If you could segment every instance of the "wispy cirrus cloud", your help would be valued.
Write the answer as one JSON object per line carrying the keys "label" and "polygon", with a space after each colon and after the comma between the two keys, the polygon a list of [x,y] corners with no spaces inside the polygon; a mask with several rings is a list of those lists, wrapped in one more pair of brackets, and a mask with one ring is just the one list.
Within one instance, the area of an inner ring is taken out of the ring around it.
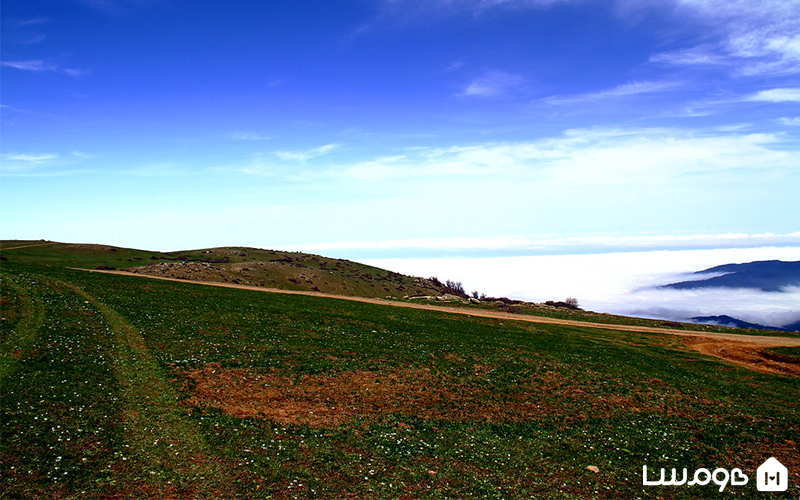
{"label": "wispy cirrus cloud", "polygon": [[232,132],[227,135],[232,139],[242,141],[267,141],[272,139],[272,136],[265,135],[257,133],[245,132],[238,131],[236,132]]}
{"label": "wispy cirrus cloud", "polygon": [[606,100],[650,94],[654,94],[674,91],[679,89],[684,85],[680,82],[670,81],[636,81],[619,85],[615,87],[589,93],[573,95],[546,97],[542,102],[553,105],[584,104],[594,102],[601,102]]}
{"label": "wispy cirrus cloud", "polygon": [[654,2],[655,5],[668,5],[674,8],[674,12],[689,22],[703,24],[709,29],[705,39],[714,38],[714,42],[706,42],[695,47],[666,52],[654,55],[651,61],[682,66],[689,65],[728,65],[736,75],[766,75],[795,74],[800,72],[800,3],[794,1],[776,0],[731,0],[723,2],[715,0],[665,0]]}
{"label": "wispy cirrus cloud", "polygon": [[497,70],[491,70],[478,77],[475,78],[457,95],[469,97],[492,97],[504,94],[522,87],[526,81],[524,77]]}
{"label": "wispy cirrus cloud", "polygon": [[775,88],[766,90],[760,91],[748,97],[747,100],[754,101],[779,103],[792,102],[800,102],[800,88]]}
{"label": "wispy cirrus cloud", "polygon": [[60,158],[59,154],[49,153],[10,153],[0,156],[0,175],[8,176],[29,175],[41,175],[44,170],[58,162]]}
{"label": "wispy cirrus cloud", "polygon": [[75,150],[70,153],[72,157],[81,160],[90,160],[95,159],[98,157],[95,155]]}
{"label": "wispy cirrus cloud", "polygon": [[408,23],[422,20],[427,21],[460,16],[480,16],[497,9],[511,9],[546,8],[555,4],[566,3],[581,3],[587,0],[377,0],[377,14],[367,22],[355,30],[355,35],[361,35],[372,31],[379,27]]}
{"label": "wispy cirrus cloud", "polygon": [[[302,150],[288,151],[290,150],[274,151],[266,155],[259,153],[255,155],[246,165],[222,167],[215,170],[222,171],[231,171],[254,176],[269,177],[296,182],[304,182],[319,179],[321,170],[309,167],[305,164],[310,160],[327,155],[341,146],[336,143],[331,143],[319,147]],[[274,160],[276,158],[281,161]]]}
{"label": "wispy cirrus cloud", "polygon": [[130,8],[151,5],[159,0],[76,0],[80,3],[109,15],[120,15],[126,13]]}
{"label": "wispy cirrus cloud", "polygon": [[26,19],[16,22],[16,26],[21,27],[35,25],[45,24],[49,22],[48,18],[42,17],[37,17],[30,18]]}
{"label": "wispy cirrus cloud", "polygon": [[11,154],[3,155],[4,161],[19,162],[25,162],[33,164],[40,163],[52,160],[59,158],[59,155],[55,154],[33,154],[21,153],[19,154]]}
{"label": "wispy cirrus cloud", "polygon": [[72,151],[67,154],[49,153],[8,153],[0,155],[0,175],[11,177],[59,177],[85,174],[90,171],[85,168],[86,163],[98,157],[94,155],[79,151]]}
{"label": "wispy cirrus cloud", "polygon": [[296,161],[304,162],[314,158],[326,155],[340,146],[337,143],[332,143],[315,148],[299,151],[277,151],[272,154],[283,160]]}
{"label": "wispy cirrus cloud", "polygon": [[[649,185],[660,182],[669,182],[684,176],[710,175],[717,176],[722,172],[736,172],[739,177],[769,170],[788,170],[800,163],[800,151],[785,150],[785,138],[773,134],[743,133],[737,128],[726,131],[718,129],[695,133],[674,129],[651,129],[639,128],[621,129],[570,129],[561,135],[527,142],[503,142],[439,148],[407,148],[396,154],[348,163],[330,162],[324,167],[286,169],[278,165],[260,162],[238,171],[249,174],[267,175],[305,181],[353,180],[367,182],[415,181],[438,178],[473,178],[497,179],[512,178],[520,182],[596,189],[603,186],[616,185]],[[283,152],[279,158],[303,162],[320,154],[318,149],[299,152]]]}
{"label": "wispy cirrus cloud", "polygon": [[603,253],[625,249],[629,251],[644,251],[678,249],[732,248],[779,247],[800,247],[800,232],[785,234],[762,233],[758,234],[736,233],[706,234],[663,234],[618,236],[620,235],[581,235],[567,236],[545,235],[511,235],[475,237],[424,238],[363,241],[347,241],[310,244],[291,245],[299,250],[320,252],[336,250],[399,250],[404,249],[441,251],[448,252],[483,251],[487,253],[498,252],[533,252],[546,251],[553,254],[572,253],[582,253],[587,250],[597,253]]}
{"label": "wispy cirrus cloud", "polygon": [[33,18],[9,20],[5,21],[3,27],[5,31],[4,38],[5,42],[20,45],[32,45],[40,42],[46,39],[46,35],[39,30],[40,26],[49,22],[49,19],[42,17],[33,17]]}
{"label": "wispy cirrus cloud", "polygon": [[0,65],[24,71],[39,73],[44,72],[52,72],[65,74],[71,77],[76,78],[86,73],[84,70],[63,67],[50,61],[38,59],[33,59],[31,60],[7,61],[0,62]]}
{"label": "wispy cirrus cloud", "polygon": [[181,176],[187,174],[188,170],[182,166],[171,162],[161,162],[141,166],[120,172],[122,175],[140,177],[168,177]]}
{"label": "wispy cirrus cloud", "polygon": [[660,64],[682,66],[728,66],[732,64],[729,58],[724,54],[720,50],[716,45],[710,44],[704,44],[696,47],[668,52],[654,54],[649,58],[650,62]]}
{"label": "wispy cirrus cloud", "polygon": [[379,0],[379,6],[380,12],[385,15],[392,14],[396,16],[429,15],[449,16],[462,14],[477,15],[484,13],[492,9],[502,8],[513,9],[536,8],[543,8],[562,3],[580,3],[585,0]]}

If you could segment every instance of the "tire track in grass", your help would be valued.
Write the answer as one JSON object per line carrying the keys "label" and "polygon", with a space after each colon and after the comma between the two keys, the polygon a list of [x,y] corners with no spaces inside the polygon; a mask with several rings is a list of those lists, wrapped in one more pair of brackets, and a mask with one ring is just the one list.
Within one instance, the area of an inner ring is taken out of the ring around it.
{"label": "tire track in grass", "polygon": [[120,386],[126,440],[133,451],[133,457],[142,467],[139,479],[157,484],[160,491],[142,492],[154,496],[177,495],[183,498],[223,498],[232,496],[230,480],[196,427],[185,416],[185,409],[179,404],[177,395],[166,380],[162,371],[138,330],[116,311],[77,286],[67,283],[62,283],[99,310],[112,335],[113,352],[112,371]]}
{"label": "tire track in grass", "polygon": [[7,286],[14,290],[20,300],[20,314],[21,318],[14,329],[2,343],[2,353],[0,353],[0,384],[2,384],[6,377],[16,369],[19,359],[32,348],[44,322],[45,315],[43,305],[32,288],[28,289],[18,283],[5,273],[2,276],[3,287]]}

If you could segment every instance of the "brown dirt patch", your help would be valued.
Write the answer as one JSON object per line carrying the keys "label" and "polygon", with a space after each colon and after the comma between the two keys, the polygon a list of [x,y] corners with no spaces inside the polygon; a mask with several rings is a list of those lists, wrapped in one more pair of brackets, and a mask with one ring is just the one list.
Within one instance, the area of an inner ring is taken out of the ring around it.
{"label": "brown dirt patch", "polygon": [[425,369],[408,368],[388,373],[360,370],[321,375],[308,375],[296,378],[274,373],[256,374],[244,369],[223,369],[220,365],[211,363],[203,368],[184,372],[186,383],[184,388],[191,393],[184,405],[218,409],[230,415],[244,418],[262,416],[285,424],[306,424],[316,426],[336,426],[355,417],[372,417],[392,413],[417,414],[422,408],[426,415],[453,418],[461,420],[467,418],[480,402],[488,397],[487,391],[474,388],[470,395],[463,385],[445,382],[445,377]]}
{"label": "brown dirt patch", "polygon": [[184,370],[180,374],[184,381],[183,391],[189,395],[182,403],[190,407],[220,410],[226,414],[242,418],[264,417],[280,423],[330,427],[344,424],[355,418],[378,419],[387,414],[396,414],[454,421],[468,421],[507,422],[529,420],[560,412],[566,415],[564,421],[575,422],[598,416],[607,416],[616,411],[680,414],[697,412],[684,402],[680,394],[650,388],[623,395],[595,393],[592,386],[583,386],[557,371],[538,373],[519,383],[512,391],[501,393],[483,383],[487,367],[476,364],[474,378],[460,379],[448,374],[424,368],[409,367],[386,372],[365,370],[344,371],[319,375],[289,376],[275,372],[257,374],[245,369],[226,369],[213,362],[198,369]]}
{"label": "brown dirt patch", "polygon": [[682,341],[684,345],[700,353],[722,359],[737,365],[746,367],[758,372],[774,374],[780,374],[800,377],[800,363],[797,359],[790,356],[783,356],[767,352],[764,346],[756,343],[709,337],[684,337]]}

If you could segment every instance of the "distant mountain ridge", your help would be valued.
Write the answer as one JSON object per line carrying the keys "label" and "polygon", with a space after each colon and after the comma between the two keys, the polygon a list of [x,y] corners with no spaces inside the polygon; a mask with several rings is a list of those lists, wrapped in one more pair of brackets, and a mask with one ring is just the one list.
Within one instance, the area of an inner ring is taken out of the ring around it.
{"label": "distant mountain ridge", "polygon": [[714,267],[693,273],[695,275],[700,275],[712,273],[727,273],[722,275],[693,281],[685,281],[664,285],[659,288],[692,289],[720,287],[729,288],[745,288],[756,289],[766,292],[781,292],[783,288],[791,286],[800,286],[800,261],[788,262],[776,260],[758,261],[740,264],[727,264]]}
{"label": "distant mountain ridge", "polygon": [[722,326],[727,326],[736,328],[751,329],[760,329],[780,331],[788,329],[747,322],[727,315],[718,315],[716,316],[698,316],[690,318],[693,321],[703,324],[714,324]]}

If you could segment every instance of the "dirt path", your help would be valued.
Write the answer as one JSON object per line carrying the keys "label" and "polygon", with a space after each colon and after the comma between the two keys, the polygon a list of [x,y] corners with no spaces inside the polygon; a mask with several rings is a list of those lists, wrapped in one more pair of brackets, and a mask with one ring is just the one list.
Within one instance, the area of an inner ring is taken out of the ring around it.
{"label": "dirt path", "polygon": [[2,274],[2,284],[11,288],[18,295],[20,302],[21,318],[12,332],[5,334],[2,344],[3,348],[0,354],[0,383],[6,376],[14,371],[21,355],[30,349],[37,337],[44,322],[45,311],[41,301],[32,289],[27,290],[21,285],[13,281],[10,276]]}
{"label": "dirt path", "polygon": [[51,242],[47,242],[45,243],[41,243],[29,244],[12,247],[0,247],[0,251],[12,250],[25,248],[38,246],[49,245],[53,243]]}
{"label": "dirt path", "polygon": [[669,334],[688,338],[683,344],[696,351],[732,362],[761,372],[800,375],[800,367],[789,358],[770,355],[762,352],[766,349],[777,347],[800,347],[800,338],[794,337],[758,336],[722,333],[695,332],[682,330],[626,325],[608,324],[551,318],[482,310],[401,302],[376,298],[370,298],[329,294],[318,292],[285,290],[227,283],[204,282],[146,275],[124,271],[104,271],[73,268],[77,270],[137,277],[228,288],[241,289],[272,293],[321,297],[397,307],[435,311],[476,317],[561,325],[622,331]]}
{"label": "dirt path", "polygon": [[230,481],[222,467],[213,457],[211,447],[205,442],[200,431],[185,415],[185,411],[178,401],[178,396],[171,387],[140,332],[119,313],[76,285],[61,283],[81,297],[99,312],[108,327],[114,345],[111,355],[111,368],[121,388],[120,396],[127,440],[134,457],[142,468],[151,475],[168,474],[176,480],[176,487],[184,491],[199,492],[203,498],[227,497],[231,494]]}

